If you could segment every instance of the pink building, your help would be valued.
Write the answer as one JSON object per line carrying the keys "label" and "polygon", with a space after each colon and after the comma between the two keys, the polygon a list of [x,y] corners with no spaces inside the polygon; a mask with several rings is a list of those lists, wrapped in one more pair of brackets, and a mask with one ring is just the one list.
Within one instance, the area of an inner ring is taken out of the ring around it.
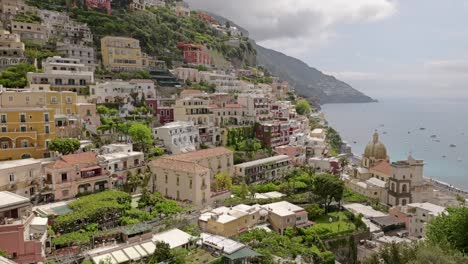
{"label": "pink building", "polygon": [[81,193],[86,193],[103,190],[109,188],[110,180],[110,174],[100,166],[96,154],[91,152],[85,152],[83,153],[75,154],[63,156],[53,163],[49,164],[45,167],[46,180],[45,185],[49,191],[49,195],[53,196],[53,200],[59,200],[72,198]]}
{"label": "pink building", "polygon": [[303,146],[291,146],[287,145],[289,146],[279,146],[275,148],[275,152],[276,152],[281,155],[287,155],[290,159],[293,165],[298,166],[298,165],[302,165],[306,162],[306,158],[305,149]]}
{"label": "pink building", "polygon": [[4,191],[0,193],[0,249],[5,250],[9,258],[13,259],[16,263],[37,263],[45,260],[45,244],[47,237],[47,218],[36,217],[31,211],[31,204],[29,199],[13,193]]}

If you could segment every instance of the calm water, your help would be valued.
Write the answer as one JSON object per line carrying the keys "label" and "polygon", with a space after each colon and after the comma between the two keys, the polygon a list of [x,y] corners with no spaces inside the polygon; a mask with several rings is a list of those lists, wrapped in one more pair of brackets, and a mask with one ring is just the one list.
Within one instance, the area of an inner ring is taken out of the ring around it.
{"label": "calm water", "polygon": [[[338,130],[343,138],[351,145],[354,153],[361,156],[367,143],[371,140],[373,132],[377,129],[380,134],[380,139],[385,145],[392,161],[403,159],[411,152],[416,159],[425,159],[425,176],[435,178],[468,191],[468,99],[415,99],[411,100],[403,99],[387,99],[378,103],[368,104],[332,104],[323,106],[323,110],[331,126]],[[435,134],[437,138],[430,138]],[[449,146],[455,144],[455,148]],[[426,128],[424,131],[419,128]]]}

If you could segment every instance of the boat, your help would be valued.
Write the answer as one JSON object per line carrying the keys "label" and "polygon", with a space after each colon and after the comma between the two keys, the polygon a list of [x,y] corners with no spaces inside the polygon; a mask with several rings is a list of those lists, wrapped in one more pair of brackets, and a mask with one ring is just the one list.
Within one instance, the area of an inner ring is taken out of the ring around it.
{"label": "boat", "polygon": [[411,134],[410,130],[409,132],[408,130],[408,134]]}
{"label": "boat", "polygon": [[383,134],[387,134],[387,132],[383,132]]}
{"label": "boat", "polygon": [[458,158],[457,161],[460,162],[463,160],[460,158]]}
{"label": "boat", "polygon": [[446,155],[443,155],[442,158],[446,158]]}
{"label": "boat", "polygon": [[357,144],[357,141],[353,141],[354,144]]}
{"label": "boat", "polygon": [[453,148],[456,147],[456,146],[457,145],[453,144],[448,145]]}
{"label": "boat", "polygon": [[436,139],[437,140],[432,140],[435,142],[440,142],[440,140]]}
{"label": "boat", "polygon": [[421,126],[420,130],[426,130],[426,128],[422,127]]}
{"label": "boat", "polygon": [[438,137],[436,136],[438,135],[432,135],[429,137],[434,138]]}

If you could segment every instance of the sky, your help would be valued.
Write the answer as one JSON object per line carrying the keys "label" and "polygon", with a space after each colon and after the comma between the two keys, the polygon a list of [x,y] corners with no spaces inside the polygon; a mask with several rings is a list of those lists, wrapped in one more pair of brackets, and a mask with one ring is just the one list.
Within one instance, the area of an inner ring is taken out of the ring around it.
{"label": "sky", "polygon": [[249,31],[252,38],[265,47],[271,48],[302,60],[311,66],[347,82],[357,89],[377,99],[388,98],[424,98],[428,97],[468,99],[468,23],[468,0],[187,0],[192,8],[205,10],[218,14],[231,20]]}

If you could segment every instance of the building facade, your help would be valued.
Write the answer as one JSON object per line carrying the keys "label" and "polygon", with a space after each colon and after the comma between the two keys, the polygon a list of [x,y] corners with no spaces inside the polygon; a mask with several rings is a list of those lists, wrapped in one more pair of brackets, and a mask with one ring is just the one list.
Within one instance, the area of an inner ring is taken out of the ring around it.
{"label": "building facade", "polygon": [[227,173],[232,175],[233,171],[233,152],[228,149],[221,147],[203,150],[188,153],[163,157],[155,160],[150,163],[150,167],[153,174],[150,184],[150,189],[154,192],[159,192],[166,197],[180,201],[188,201],[200,208],[206,207],[219,199],[224,199],[230,196],[230,190],[218,192],[211,190],[211,183],[214,179],[215,175],[219,173]]}
{"label": "building facade", "polygon": [[267,158],[244,163],[238,164],[234,166],[235,170],[235,176],[243,180],[247,183],[270,182],[278,179],[282,179],[289,171],[291,167],[291,161],[288,155],[280,155]]}
{"label": "building facade", "polygon": [[25,50],[25,46],[23,42],[22,43],[19,34],[11,34],[7,31],[0,32],[0,69],[4,69],[13,66],[26,62],[25,53],[24,55]]}
{"label": "building facade", "polygon": [[0,191],[8,191],[23,196],[27,198],[34,198],[39,192],[42,188],[42,169],[40,160],[32,159],[25,159],[21,160],[9,161],[0,162],[0,175],[4,175],[0,179]]}
{"label": "building facade", "polygon": [[52,90],[61,91],[71,91],[76,92],[81,95],[89,95],[88,86],[94,83],[94,73],[88,70],[87,66],[81,64],[79,59],[63,58],[59,56],[56,56],[47,58],[43,65],[44,73],[33,73],[31,72],[27,73],[27,77],[29,85],[49,84]]}
{"label": "building facade", "polygon": [[107,189],[111,187],[110,175],[108,171],[102,168],[99,164],[99,160],[96,154],[91,152],[83,152],[83,153],[67,155],[61,157],[57,160],[44,167],[45,180],[44,187],[47,187],[47,192],[43,192],[43,194],[50,197],[49,199],[60,200],[69,199],[74,197],[78,194],[88,193]]}
{"label": "building facade", "polygon": [[142,70],[148,66],[148,57],[141,50],[140,44],[139,40],[131,38],[119,37],[107,36],[101,39],[101,46],[102,62],[104,67],[109,70],[114,71],[135,71]]}
{"label": "building facade", "polygon": [[173,154],[178,154],[187,152],[194,151],[199,147],[200,141],[199,136],[199,132],[198,128],[194,126],[192,122],[187,122],[179,121],[165,124],[164,126],[153,129],[153,134],[156,142],[160,142],[164,145],[167,150]]}
{"label": "building facade", "polygon": [[40,45],[44,45],[48,41],[47,34],[47,30],[45,26],[39,23],[31,23],[16,21],[12,20],[14,21],[11,21],[11,33],[16,34],[20,36],[22,40],[27,40],[31,41]]}

